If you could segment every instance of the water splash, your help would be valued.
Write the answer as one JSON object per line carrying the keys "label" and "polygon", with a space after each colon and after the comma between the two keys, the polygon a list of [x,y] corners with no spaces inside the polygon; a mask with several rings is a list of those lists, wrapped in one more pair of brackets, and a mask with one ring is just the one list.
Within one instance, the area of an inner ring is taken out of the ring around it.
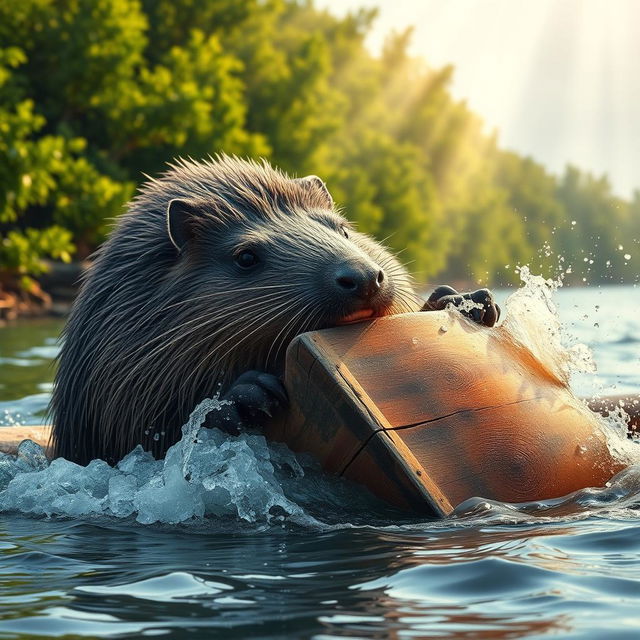
{"label": "water splash", "polygon": [[564,330],[559,318],[553,295],[562,285],[562,278],[548,279],[532,274],[527,266],[519,268],[519,275],[524,286],[514,292],[508,299],[506,305],[506,315],[503,326],[515,342],[527,348],[560,380],[568,384],[572,374],[579,372],[595,373],[596,367],[590,349],[584,344],[574,343]]}
{"label": "water splash", "polygon": [[[506,303],[506,314],[503,327],[513,341],[532,352],[537,359],[559,380],[569,386],[573,375],[580,373],[594,374],[597,369],[591,349],[570,335],[560,321],[553,295],[562,285],[562,275],[555,279],[548,279],[532,274],[527,266],[519,267],[519,273],[523,286],[510,295]],[[597,416],[597,421],[611,451],[614,456],[630,464],[640,463],[640,448],[637,443],[628,438],[628,416],[623,407],[618,407],[606,417]]]}
{"label": "water splash", "polygon": [[268,444],[263,436],[247,433],[232,438],[218,430],[200,428],[207,413],[220,407],[218,399],[207,399],[197,407],[184,427],[182,439],[168,450],[165,460],[156,460],[139,445],[114,468],[101,460],[93,460],[86,468],[63,459],[55,459],[49,465],[42,447],[28,440],[20,444],[17,457],[5,455],[0,456],[0,510],[49,516],[54,515],[75,517],[101,515],[123,518],[134,517],[141,524],[160,522],[174,524],[205,517],[230,518],[252,523],[291,520],[308,525],[314,521],[300,506],[285,496],[286,478],[302,479],[306,472],[297,457],[283,446]]}
{"label": "water splash", "polygon": [[548,522],[582,520],[592,517],[622,519],[628,518],[637,519],[640,506],[640,464],[635,464],[621,471],[608,482],[605,487],[598,488],[588,487],[559,498],[517,504],[513,504],[479,498],[471,498],[457,506],[451,517],[453,521],[462,526],[475,526],[481,521],[482,525],[521,524],[544,521]]}
{"label": "water splash", "polygon": [[323,473],[318,463],[309,456],[293,454],[284,444],[268,442],[261,434],[248,432],[235,436],[201,426],[208,412],[218,410],[223,403],[214,397],[199,404],[183,428],[181,440],[170,448],[163,460],[157,460],[139,445],[113,468],[98,458],[84,467],[61,458],[49,462],[42,447],[28,439],[21,444],[16,457],[0,453],[0,512],[17,512],[37,516],[58,516],[78,518],[105,517],[134,520],[141,524],[227,523],[278,526],[285,524],[317,528],[331,527],[338,523],[376,520],[371,514],[379,514],[379,521],[384,521],[392,511],[360,487]]}

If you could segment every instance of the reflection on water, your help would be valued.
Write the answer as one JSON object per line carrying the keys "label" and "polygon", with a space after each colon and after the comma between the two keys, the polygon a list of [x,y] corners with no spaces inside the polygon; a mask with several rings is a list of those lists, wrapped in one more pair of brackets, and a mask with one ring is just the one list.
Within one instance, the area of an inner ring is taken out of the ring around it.
{"label": "reflection on water", "polygon": [[579,526],[562,522],[519,526],[418,526],[390,529],[358,528],[324,533],[277,529],[261,532],[210,533],[69,522],[37,521],[16,517],[4,522],[0,530],[0,545],[5,545],[0,577],[2,584],[0,632],[42,635],[74,634],[135,636],[146,630],[181,638],[219,631],[222,637],[430,637],[509,638],[554,631],[596,638],[621,637],[638,629],[640,540],[640,526],[632,521],[582,521]]}
{"label": "reflection on water", "polygon": [[58,336],[65,322],[60,319],[43,318],[23,321],[18,324],[0,328],[0,426],[14,423],[31,424],[42,424],[49,399],[54,373],[52,361],[58,353]]}
{"label": "reflection on water", "polygon": [[[587,638],[636,638],[640,630],[640,467],[634,467],[602,491],[586,490],[568,498],[514,507],[479,499],[466,501],[448,521],[400,521],[364,499],[352,513],[343,507],[354,500],[351,487],[328,484],[309,474],[310,485],[294,473],[283,485],[286,495],[315,520],[243,522],[230,518],[176,526],[136,524],[134,515],[120,519],[36,519],[17,514],[0,514],[0,637],[35,637],[73,635],[133,637],[168,634],[172,637],[275,638],[291,637],[444,638],[510,638],[551,634]],[[593,348],[598,369],[597,378],[587,374],[574,375],[573,385],[581,394],[599,388],[609,392],[640,392],[640,322],[637,315],[637,289],[630,288],[560,291],[556,297],[565,330]],[[49,364],[60,323],[43,322],[0,331],[0,410],[9,409],[11,419],[43,410],[51,378]]]}

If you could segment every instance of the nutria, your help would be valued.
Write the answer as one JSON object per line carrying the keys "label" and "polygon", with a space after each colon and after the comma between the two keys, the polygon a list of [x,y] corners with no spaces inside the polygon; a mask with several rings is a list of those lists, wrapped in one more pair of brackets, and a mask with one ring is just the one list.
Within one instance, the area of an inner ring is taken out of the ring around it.
{"label": "nutria", "polygon": [[[212,420],[232,432],[249,415],[254,423],[286,405],[286,394],[280,382],[287,342],[301,332],[386,314],[419,310],[424,304],[413,291],[409,275],[390,252],[368,236],[357,232],[337,211],[323,181],[314,176],[294,180],[267,164],[223,156],[203,162],[180,160],[158,179],[149,179],[121,217],[87,273],[65,329],[52,398],[53,440],[56,455],[84,464],[98,457],[113,464],[139,444],[159,458],[178,438],[191,411],[203,399],[220,392],[231,402]],[[447,288],[431,298],[425,308],[443,306],[439,300],[454,300],[456,292]],[[495,322],[495,305],[483,292],[482,299],[487,299],[485,325]]]}

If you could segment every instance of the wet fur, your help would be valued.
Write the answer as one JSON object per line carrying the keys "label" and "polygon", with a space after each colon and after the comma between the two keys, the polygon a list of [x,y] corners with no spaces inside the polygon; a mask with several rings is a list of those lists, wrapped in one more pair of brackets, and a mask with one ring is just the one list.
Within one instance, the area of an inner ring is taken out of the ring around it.
{"label": "wet fur", "polygon": [[[66,326],[52,400],[53,439],[56,455],[84,464],[98,457],[114,463],[139,444],[159,457],[180,438],[181,429],[195,405],[229,385],[241,372],[252,369],[281,374],[287,341],[303,331],[329,326],[343,311],[332,298],[323,297],[313,283],[324,266],[352,255],[366,255],[383,268],[392,285],[392,298],[385,312],[416,311],[420,306],[405,270],[387,250],[365,235],[350,230],[347,240],[339,229],[346,221],[336,212],[321,181],[295,181],[266,164],[222,156],[206,162],[180,161],[161,177],[147,181],[94,259]],[[189,249],[178,252],[167,230],[167,206],[175,197],[193,202],[200,214],[189,222],[195,239]],[[259,243],[268,253],[268,263],[260,273],[247,279],[232,272],[225,261],[239,243]]]}

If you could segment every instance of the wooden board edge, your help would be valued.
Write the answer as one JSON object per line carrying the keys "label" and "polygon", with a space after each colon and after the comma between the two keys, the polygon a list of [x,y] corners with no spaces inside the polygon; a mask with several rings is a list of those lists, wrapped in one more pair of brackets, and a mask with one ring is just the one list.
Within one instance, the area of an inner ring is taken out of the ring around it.
{"label": "wooden board edge", "polygon": [[[386,444],[390,455],[403,470],[407,479],[417,492],[431,507],[435,513],[441,516],[447,515],[453,511],[453,507],[436,483],[403,442],[401,438],[395,434],[394,429],[358,382],[345,364],[341,363],[337,367],[338,373],[353,392],[354,399],[358,402],[360,412],[372,418],[381,427],[376,433],[386,436],[382,441]],[[346,467],[340,475],[345,475]],[[361,447],[364,449],[369,440]]]}
{"label": "wooden board edge", "polygon": [[25,440],[31,440],[45,449],[47,457],[53,458],[53,449],[51,441],[52,429],[52,425],[28,425],[26,426],[0,427],[0,453],[12,455],[16,455],[20,444]]}

